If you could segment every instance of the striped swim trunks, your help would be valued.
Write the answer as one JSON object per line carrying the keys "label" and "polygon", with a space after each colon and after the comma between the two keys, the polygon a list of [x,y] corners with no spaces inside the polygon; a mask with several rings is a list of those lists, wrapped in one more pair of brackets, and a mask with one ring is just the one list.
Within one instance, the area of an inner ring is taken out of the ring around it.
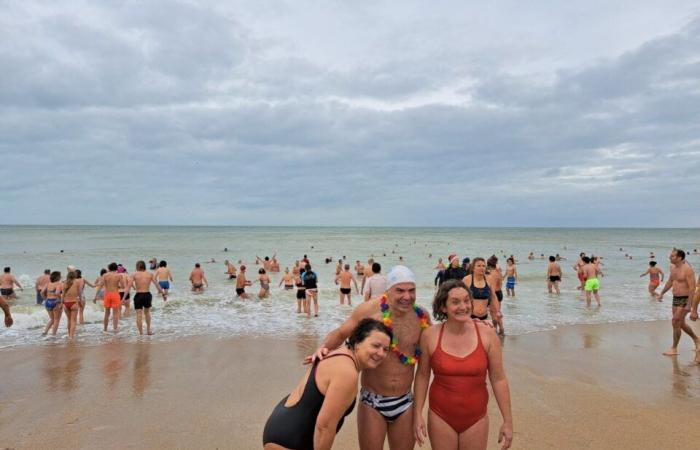
{"label": "striped swim trunks", "polygon": [[410,391],[404,395],[398,396],[383,396],[369,391],[362,387],[360,399],[362,403],[374,409],[382,415],[387,422],[393,422],[403,413],[410,408],[413,402],[413,395]]}

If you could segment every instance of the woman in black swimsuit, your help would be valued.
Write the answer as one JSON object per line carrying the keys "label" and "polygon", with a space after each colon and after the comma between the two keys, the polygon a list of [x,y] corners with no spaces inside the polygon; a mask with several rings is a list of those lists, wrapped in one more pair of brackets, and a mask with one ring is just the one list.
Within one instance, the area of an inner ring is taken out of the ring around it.
{"label": "woman in black swimsuit", "polygon": [[373,319],[364,319],[358,325],[347,340],[345,347],[331,352],[321,360],[316,360],[310,369],[292,392],[275,407],[265,426],[263,434],[264,450],[279,450],[286,449],[295,450],[330,449],[336,434],[340,429],[344,419],[353,410],[357,394],[359,373],[362,369],[378,367],[388,354],[391,337],[391,331],[382,323]]}
{"label": "woman in black swimsuit", "polygon": [[490,311],[493,320],[500,318],[500,308],[495,293],[487,283],[486,274],[486,262],[482,257],[476,257],[472,262],[470,269],[471,273],[464,278],[464,283],[468,286],[473,306],[472,319],[487,320]]}

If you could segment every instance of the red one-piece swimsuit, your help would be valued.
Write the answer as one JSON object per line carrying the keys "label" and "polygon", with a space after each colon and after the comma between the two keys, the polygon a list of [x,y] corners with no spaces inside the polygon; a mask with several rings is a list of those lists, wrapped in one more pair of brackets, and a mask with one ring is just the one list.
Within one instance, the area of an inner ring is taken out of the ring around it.
{"label": "red one-piece swimsuit", "polygon": [[457,357],[442,350],[441,344],[444,328],[444,322],[440,329],[438,342],[435,350],[430,358],[430,363],[434,376],[429,393],[429,408],[458,433],[462,433],[485,416],[487,412],[488,396],[486,385],[486,378],[488,366],[488,358],[480,337],[479,326],[475,324],[477,339],[477,346],[470,354],[464,357]]}

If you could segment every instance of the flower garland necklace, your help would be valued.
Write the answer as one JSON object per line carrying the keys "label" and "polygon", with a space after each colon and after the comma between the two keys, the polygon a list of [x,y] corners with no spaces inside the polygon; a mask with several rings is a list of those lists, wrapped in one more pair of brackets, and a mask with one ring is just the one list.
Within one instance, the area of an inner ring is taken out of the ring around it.
{"label": "flower garland necklace", "polygon": [[[396,353],[401,363],[405,365],[414,365],[419,361],[421,354],[420,348],[416,345],[414,356],[408,356],[398,349],[398,340],[395,334],[393,334],[393,322],[391,318],[391,312],[387,300],[388,300],[385,294],[381,299],[380,305],[382,316],[382,321],[386,327],[392,330],[392,339],[390,345],[390,349],[395,353]],[[425,329],[429,326],[427,314],[420,307],[413,303],[413,308],[419,320],[421,329]]]}

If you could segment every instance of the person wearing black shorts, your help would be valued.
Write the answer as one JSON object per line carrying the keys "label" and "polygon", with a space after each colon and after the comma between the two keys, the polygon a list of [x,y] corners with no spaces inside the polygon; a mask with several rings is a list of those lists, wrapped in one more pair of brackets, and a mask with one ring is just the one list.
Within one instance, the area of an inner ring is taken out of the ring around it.
{"label": "person wearing black shorts", "polygon": [[246,279],[246,266],[242,264],[239,268],[239,273],[236,280],[236,293],[239,298],[244,299],[249,298],[245,291],[245,287],[251,285],[251,282]]}
{"label": "person wearing black shorts", "polygon": [[154,274],[146,271],[146,265],[144,261],[138,261],[136,265],[136,271],[129,279],[130,281],[125,288],[125,297],[129,296],[129,292],[132,287],[136,290],[133,300],[136,313],[136,323],[140,335],[143,335],[143,322],[144,316],[146,323],[146,335],[152,335],[151,324],[151,316],[150,311],[152,304],[152,295],[150,291],[150,285],[153,284],[160,294],[164,292],[158,283]]}

